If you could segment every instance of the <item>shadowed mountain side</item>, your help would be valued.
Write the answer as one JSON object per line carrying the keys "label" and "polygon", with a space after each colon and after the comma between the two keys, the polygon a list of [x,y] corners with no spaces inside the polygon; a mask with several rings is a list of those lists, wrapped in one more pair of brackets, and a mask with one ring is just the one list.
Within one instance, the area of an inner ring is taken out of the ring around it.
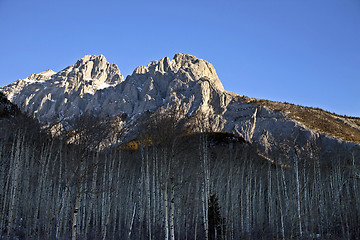
{"label": "shadowed mountain side", "polygon": [[31,131],[34,135],[38,136],[40,133],[40,126],[37,121],[30,117],[26,116],[26,114],[22,113],[19,108],[8,100],[4,94],[0,92],[0,139],[7,139],[10,143],[18,132]]}

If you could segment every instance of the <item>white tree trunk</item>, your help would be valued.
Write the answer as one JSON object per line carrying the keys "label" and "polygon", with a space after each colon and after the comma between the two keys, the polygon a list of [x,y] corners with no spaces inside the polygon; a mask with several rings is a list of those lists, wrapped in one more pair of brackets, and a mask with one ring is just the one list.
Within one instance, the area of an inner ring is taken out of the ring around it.
{"label": "white tree trunk", "polygon": [[152,234],[151,229],[152,231],[151,207],[151,199],[150,180],[150,171],[149,160],[148,151],[148,147],[146,147],[145,150],[146,151],[145,154],[146,168],[146,176],[145,183],[147,199],[147,225],[148,239],[151,240],[152,238]]}
{"label": "white tree trunk", "polygon": [[129,240],[132,233],[132,231],[134,220],[136,213],[136,203],[135,201],[134,205],[132,217],[129,228],[128,238]]}
{"label": "white tree trunk", "polygon": [[165,240],[169,240],[169,227],[168,210],[169,206],[168,201],[168,195],[167,191],[168,191],[167,187],[167,183],[165,183],[163,194],[164,202],[164,216],[165,232]]}
{"label": "white tree trunk", "polygon": [[300,183],[299,172],[298,163],[298,159],[299,158],[295,157],[295,164],[296,182],[297,200],[297,210],[299,225],[299,233],[301,237],[303,235],[302,230],[301,210],[300,199]]}
{"label": "white tree trunk", "polygon": [[175,240],[175,228],[174,219],[175,207],[174,190],[174,186],[172,183],[171,190],[171,200],[170,205],[171,203],[170,210],[171,210],[170,215],[170,238],[171,240]]}
{"label": "white tree trunk", "polygon": [[19,133],[18,135],[16,149],[13,157],[12,158],[11,164],[12,166],[10,171],[11,175],[10,197],[9,205],[8,222],[8,238],[10,238],[10,236],[9,235],[13,233],[14,229],[14,222],[16,217],[17,217],[18,187],[19,178],[21,162],[21,137]]}
{"label": "white tree trunk", "polygon": [[284,224],[283,209],[283,205],[281,201],[281,190],[280,183],[281,183],[279,179],[278,168],[282,168],[281,163],[280,166],[277,166],[276,170],[276,174],[277,186],[278,198],[280,209],[280,213],[281,227],[281,231],[283,240],[285,240],[285,231]]}
{"label": "white tree trunk", "polygon": [[272,195],[271,197],[272,191],[272,178],[271,169],[271,165],[269,162],[268,167],[268,200],[268,226],[270,226],[271,227],[273,223],[272,214],[272,205],[271,207],[272,199]]}
{"label": "white tree trunk", "polygon": [[200,143],[200,152],[202,155],[202,164],[204,177],[203,181],[202,194],[202,198],[203,218],[203,222],[205,234],[205,239],[208,240],[209,233],[208,218],[208,207],[209,187],[209,177],[210,179],[209,173],[209,169],[207,155],[207,137],[204,132],[203,134],[199,135],[201,136]]}
{"label": "white tree trunk", "polygon": [[78,224],[78,217],[80,206],[80,200],[81,196],[80,191],[80,183],[78,183],[77,188],[77,190],[75,204],[73,212],[72,230],[72,240],[76,240]]}
{"label": "white tree trunk", "polygon": [[[110,157],[110,166],[108,171],[106,174],[108,177],[107,200],[106,198],[106,212],[103,237],[103,240],[105,240],[107,239],[108,231],[108,225],[110,221],[111,210],[112,206],[112,200],[111,202],[112,197],[112,193],[111,188],[113,184],[113,177],[115,173],[114,162],[114,158],[112,157]],[[105,186],[102,187],[104,187],[103,191],[105,191]]]}

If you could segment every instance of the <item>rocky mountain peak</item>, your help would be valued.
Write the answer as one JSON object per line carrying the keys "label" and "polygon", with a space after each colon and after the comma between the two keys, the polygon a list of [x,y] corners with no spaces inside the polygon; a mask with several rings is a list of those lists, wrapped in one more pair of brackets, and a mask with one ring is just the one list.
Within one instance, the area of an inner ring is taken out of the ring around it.
{"label": "rocky mountain peak", "polygon": [[[313,117],[319,115],[317,112],[312,113],[298,108],[291,108],[294,114],[286,115],[289,110],[287,106],[283,106],[277,111],[279,104],[272,104],[259,101],[225,91],[212,64],[189,54],[178,53],[171,59],[166,57],[135,69],[133,73],[124,80],[117,66],[108,62],[103,55],[86,55],[74,64],[55,74],[51,69],[17,81],[0,89],[12,103],[16,104],[22,111],[27,112],[36,118],[43,124],[52,124],[81,115],[87,112],[100,116],[116,116],[120,114],[128,116],[127,121],[134,121],[146,114],[173,106],[182,109],[187,116],[198,113],[204,116],[204,125],[212,131],[219,132],[228,132],[244,138],[249,142],[259,142],[264,152],[270,152],[271,148],[275,149],[273,142],[289,141],[296,132],[299,143],[321,138],[323,142],[333,142],[327,146],[337,143],[338,139],[322,136],[315,130],[319,128],[310,124]],[[326,114],[329,123],[325,129],[343,129],[344,134],[339,137],[359,143],[358,133],[360,129],[360,120],[348,119]],[[320,131],[333,136],[335,131]],[[345,122],[334,128],[336,122]],[[300,116],[308,116],[306,119]]]}
{"label": "rocky mountain peak", "polygon": [[42,72],[36,74],[36,73],[31,74],[30,76],[26,78],[27,80],[32,81],[43,81],[51,79],[51,77],[55,74],[57,73],[50,69],[49,69],[47,70],[46,70]]}
{"label": "rocky mountain peak", "polygon": [[100,54],[101,55],[86,55],[82,58],[81,59],[80,61],[86,62],[91,61],[97,60],[98,61],[102,61],[106,62],[107,61],[104,55]]}
{"label": "rocky mountain peak", "polygon": [[214,87],[220,90],[224,90],[223,86],[217,75],[216,71],[212,64],[203,59],[199,59],[194,56],[188,54],[180,53],[176,53],[173,59],[173,65],[175,70],[178,71],[183,71],[187,72],[192,75],[194,79],[199,80],[208,80],[210,84],[211,82],[212,87]]}
{"label": "rocky mountain peak", "polygon": [[90,101],[98,91],[107,88],[116,86],[124,80],[117,65],[108,62],[103,55],[86,55],[74,64],[65,68],[57,73],[51,70],[47,70],[38,74],[33,74],[25,79],[20,79],[13,83],[3,87],[1,89],[12,102],[19,106],[22,111],[27,112],[38,119],[41,123],[48,123],[65,118],[70,118],[74,116],[79,115],[86,111],[96,111],[100,106],[93,106]]}
{"label": "rocky mountain peak", "polygon": [[182,81],[187,80],[183,83],[188,84],[189,82],[208,81],[213,88],[223,91],[224,89],[222,84],[218,77],[215,69],[212,64],[204,60],[200,59],[188,54],[180,53],[176,53],[171,61],[168,57],[163,58],[158,61],[152,61],[146,66],[141,66],[136,68],[133,73],[131,77],[136,77],[136,75],[144,75],[155,76],[159,74],[164,75],[171,75],[176,78]]}
{"label": "rocky mountain peak", "polygon": [[86,82],[91,85],[98,86],[106,84],[115,85],[123,81],[123,77],[121,74],[119,69],[116,64],[109,63],[103,55],[85,55],[85,56],[72,65],[59,72],[58,75],[64,77],[69,81],[80,83],[81,82]]}
{"label": "rocky mountain peak", "polygon": [[51,76],[55,74],[56,74],[56,72],[50,69],[49,69],[47,70],[46,70],[42,72],[39,73],[39,75],[47,76]]}
{"label": "rocky mountain peak", "polygon": [[199,59],[196,57],[189,54],[183,53],[176,53],[173,58],[174,59],[176,63],[183,63],[190,62],[194,63],[198,61]]}

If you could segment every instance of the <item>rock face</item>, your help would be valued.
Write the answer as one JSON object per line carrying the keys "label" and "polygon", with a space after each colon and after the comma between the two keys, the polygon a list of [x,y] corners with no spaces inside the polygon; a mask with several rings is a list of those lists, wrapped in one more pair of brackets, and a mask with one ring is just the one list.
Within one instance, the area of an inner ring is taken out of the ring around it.
{"label": "rock face", "polygon": [[109,64],[103,55],[97,56],[86,55],[81,60],[57,73],[53,72],[51,69],[38,74],[32,74],[27,78],[19,80],[0,89],[7,95],[8,99],[20,107],[20,109],[28,113],[38,119],[43,124],[55,122],[65,118],[69,118],[81,114],[85,111],[96,111],[98,106],[91,105],[95,93],[100,90],[110,87],[115,86],[123,81],[123,77],[115,64]]}
{"label": "rock face", "polygon": [[[21,79],[0,89],[12,102],[19,106],[22,110],[31,114],[43,124],[53,123],[89,112],[103,116],[111,116],[121,113],[126,115],[133,119],[142,114],[171,106],[177,106],[183,108],[186,115],[200,112],[206,116],[208,128],[213,131],[229,132],[241,136],[249,142],[256,142],[263,153],[267,153],[282,143],[291,143],[296,142],[304,148],[307,143],[321,140],[327,146],[331,148],[334,144],[339,144],[342,140],[321,133],[305,126],[301,122],[291,118],[283,111],[274,111],[268,106],[253,99],[224,90],[213,66],[206,61],[187,54],[177,53],[172,60],[166,57],[158,61],[152,61],[146,66],[137,67],[132,74],[124,80],[117,66],[107,62],[104,56],[87,55],[72,65],[57,73],[50,70],[37,74],[33,74],[25,79]],[[360,134],[360,124],[352,125],[353,132]],[[355,146],[360,143],[350,143],[348,145]]]}

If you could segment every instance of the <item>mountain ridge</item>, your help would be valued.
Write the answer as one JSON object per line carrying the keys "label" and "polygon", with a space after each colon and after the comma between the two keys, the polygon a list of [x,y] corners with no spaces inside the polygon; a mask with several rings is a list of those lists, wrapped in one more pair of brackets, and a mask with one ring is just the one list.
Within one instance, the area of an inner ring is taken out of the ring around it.
{"label": "mountain ridge", "polygon": [[311,142],[318,142],[327,149],[340,144],[351,148],[360,144],[360,118],[350,118],[311,108],[259,99],[251,98],[225,90],[214,68],[211,63],[188,54],[176,53],[172,60],[166,57],[156,61],[152,61],[146,66],[140,66],[124,79],[116,65],[109,63],[103,55],[86,55],[74,64],[67,67],[57,73],[48,70],[39,74],[32,74],[28,78],[19,80],[0,89],[5,95],[23,111],[28,113],[37,119],[44,125],[52,124],[81,115],[87,112],[102,117],[113,117],[119,114],[128,116],[127,120],[121,119],[123,125],[130,121],[135,121],[146,113],[168,108],[172,106],[183,109],[184,115],[203,114],[204,118],[203,124],[209,131],[218,132],[228,132],[243,138],[247,141],[257,143],[262,152],[268,154],[275,151],[279,151],[282,145],[299,145],[305,152],[305,145]]}

